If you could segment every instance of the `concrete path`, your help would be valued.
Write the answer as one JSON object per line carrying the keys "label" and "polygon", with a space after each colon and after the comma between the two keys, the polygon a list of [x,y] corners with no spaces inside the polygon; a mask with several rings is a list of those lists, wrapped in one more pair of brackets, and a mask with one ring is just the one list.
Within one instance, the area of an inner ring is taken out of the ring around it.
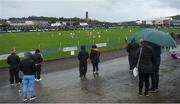
{"label": "concrete path", "polygon": [[[129,71],[129,70],[127,57],[122,57],[107,61],[100,63],[100,76],[95,78],[92,74],[92,66],[88,64],[88,71],[86,80],[80,80],[78,68],[74,68],[66,70],[62,70],[57,72],[48,73],[44,73],[42,76],[43,81],[35,83],[35,88],[37,99],[32,102],[51,103],[117,103],[146,102],[150,103],[154,102],[158,103],[175,102],[180,102],[180,60],[173,60],[169,57],[169,53],[162,54],[162,63],[160,69],[160,88],[158,93],[150,93],[150,97],[138,96],[138,77],[135,79]],[[21,89],[21,86],[15,86],[13,87],[9,86],[8,81],[0,85],[0,103],[10,103],[14,102],[18,103],[22,102],[22,97],[19,97],[18,90]]]}

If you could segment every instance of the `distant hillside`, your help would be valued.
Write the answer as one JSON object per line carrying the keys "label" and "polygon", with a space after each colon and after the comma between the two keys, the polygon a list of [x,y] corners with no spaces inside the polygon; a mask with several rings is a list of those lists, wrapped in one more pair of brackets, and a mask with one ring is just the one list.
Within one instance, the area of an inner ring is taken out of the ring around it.
{"label": "distant hillside", "polygon": [[8,20],[13,21],[18,21],[16,20],[23,21],[27,20],[34,21],[47,21],[51,22],[62,21],[77,21],[84,22],[87,20],[80,18],[76,17],[72,18],[68,18],[60,17],[59,18],[55,17],[49,17],[39,16],[41,17],[35,16],[31,16],[27,17],[17,18],[13,17],[8,19]]}
{"label": "distant hillside", "polygon": [[172,20],[180,20],[180,15],[175,15],[177,16],[170,16],[174,19]]}

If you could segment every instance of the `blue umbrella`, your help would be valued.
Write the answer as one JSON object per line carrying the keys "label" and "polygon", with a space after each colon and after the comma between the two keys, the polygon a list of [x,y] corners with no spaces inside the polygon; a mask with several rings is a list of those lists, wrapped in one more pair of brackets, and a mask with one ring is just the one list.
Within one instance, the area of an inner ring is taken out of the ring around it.
{"label": "blue umbrella", "polygon": [[176,43],[174,39],[167,33],[153,29],[143,29],[145,30],[136,33],[135,35],[138,36],[144,40],[154,43],[163,47],[169,47],[176,48]]}

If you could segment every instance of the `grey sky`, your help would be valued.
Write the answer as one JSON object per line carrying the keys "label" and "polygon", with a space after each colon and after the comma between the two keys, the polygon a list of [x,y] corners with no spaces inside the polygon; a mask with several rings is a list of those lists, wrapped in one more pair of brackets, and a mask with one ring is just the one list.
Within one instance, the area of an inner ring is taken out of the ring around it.
{"label": "grey sky", "polygon": [[85,12],[88,11],[89,13],[89,17],[92,19],[96,19],[104,21],[109,21],[114,22],[125,21],[141,19],[147,19],[159,17],[169,16],[173,15],[180,14],[180,0],[0,0],[0,18],[18,17],[37,16],[44,16],[65,17],[79,17],[84,18],[85,16]]}

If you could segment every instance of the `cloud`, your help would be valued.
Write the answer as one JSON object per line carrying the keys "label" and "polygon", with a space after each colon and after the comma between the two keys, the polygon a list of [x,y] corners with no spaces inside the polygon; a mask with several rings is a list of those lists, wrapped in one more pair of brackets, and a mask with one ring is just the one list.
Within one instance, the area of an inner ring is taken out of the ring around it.
{"label": "cloud", "polygon": [[170,8],[179,9],[180,9],[180,0],[165,0],[167,1],[163,0],[159,0],[162,4],[163,6],[161,7],[165,6]]}
{"label": "cloud", "polygon": [[159,17],[174,15],[178,13],[180,13],[180,8],[179,3],[180,5],[180,0],[128,0],[0,0],[0,18],[19,17],[30,16],[34,15],[35,16],[45,16],[66,17],[76,17],[85,18],[85,12],[88,11],[91,19],[96,19],[104,21],[122,21],[129,20],[144,19],[148,19],[152,18]]}

